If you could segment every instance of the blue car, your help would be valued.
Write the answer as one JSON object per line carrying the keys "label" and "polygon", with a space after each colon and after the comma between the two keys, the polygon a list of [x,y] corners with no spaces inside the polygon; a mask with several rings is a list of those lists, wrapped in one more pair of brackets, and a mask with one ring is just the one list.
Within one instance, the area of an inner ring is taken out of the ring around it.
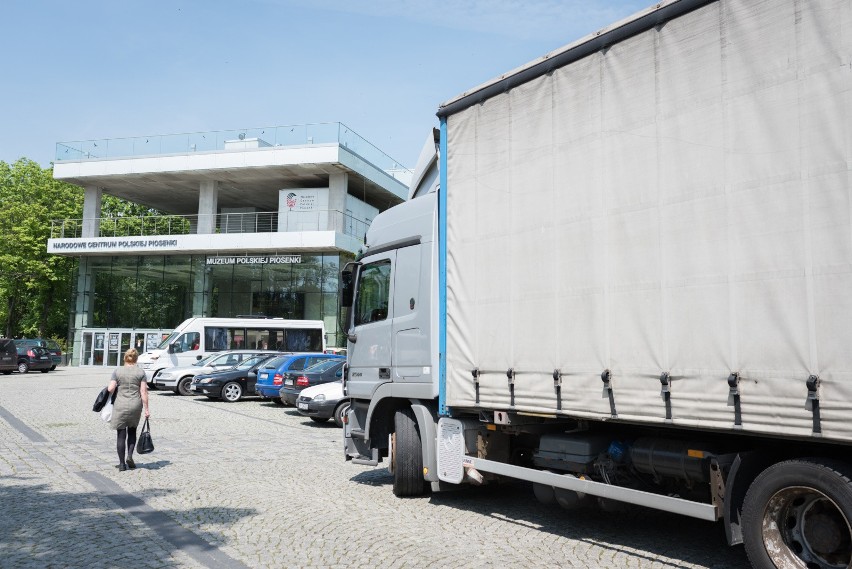
{"label": "blue car", "polygon": [[255,386],[255,393],[264,399],[270,399],[278,405],[283,405],[279,392],[283,384],[283,375],[290,371],[299,371],[310,367],[319,362],[330,360],[345,360],[345,356],[325,353],[301,353],[274,357],[260,367],[257,372],[257,380]]}

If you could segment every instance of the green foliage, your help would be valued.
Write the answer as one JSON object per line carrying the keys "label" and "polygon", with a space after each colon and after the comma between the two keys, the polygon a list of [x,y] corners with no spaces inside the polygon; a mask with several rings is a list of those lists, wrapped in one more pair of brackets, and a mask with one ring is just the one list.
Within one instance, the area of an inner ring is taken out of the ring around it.
{"label": "green foliage", "polygon": [[70,280],[76,262],[74,258],[49,255],[45,247],[51,231],[51,220],[82,217],[83,193],[81,188],[53,179],[51,168],[43,169],[36,163],[26,159],[20,159],[12,165],[0,161],[0,209],[3,219],[0,223],[0,321],[7,336],[23,335],[45,337],[50,336],[65,337],[67,333],[71,285]]}

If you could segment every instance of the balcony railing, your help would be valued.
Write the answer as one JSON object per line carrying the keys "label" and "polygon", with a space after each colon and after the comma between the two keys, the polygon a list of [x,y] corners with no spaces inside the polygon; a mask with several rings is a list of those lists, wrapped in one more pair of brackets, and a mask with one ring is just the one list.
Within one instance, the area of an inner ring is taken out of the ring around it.
{"label": "balcony railing", "polygon": [[330,144],[337,143],[396,178],[410,176],[411,172],[396,161],[342,123],[321,123],[315,124],[266,127],[218,131],[147,136],[81,141],[59,142],[56,146],[56,161],[80,161],[145,156],[272,148],[276,147]]}
{"label": "balcony railing", "polygon": [[[363,242],[367,230],[371,221],[358,219],[347,213],[335,210],[229,213],[215,214],[215,233],[226,234],[307,231],[334,231],[352,236]],[[100,237],[157,236],[196,234],[200,215],[154,215],[150,216],[125,216],[104,218],[51,220],[51,238],[83,238],[87,227],[96,226]]]}

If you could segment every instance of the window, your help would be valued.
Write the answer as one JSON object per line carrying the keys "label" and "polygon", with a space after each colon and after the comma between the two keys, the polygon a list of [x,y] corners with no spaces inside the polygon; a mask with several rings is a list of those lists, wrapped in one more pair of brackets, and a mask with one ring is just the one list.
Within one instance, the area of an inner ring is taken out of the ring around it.
{"label": "window", "polygon": [[364,266],[361,271],[358,285],[355,310],[355,326],[386,320],[388,313],[391,267],[390,261],[382,261],[377,263]]}
{"label": "window", "polygon": [[322,333],[320,329],[287,329],[285,332],[285,342],[284,351],[303,352],[318,351],[322,351]]}
{"label": "window", "polygon": [[189,332],[181,335],[174,343],[174,352],[179,353],[191,351],[199,349],[200,335],[198,332]]}
{"label": "window", "polygon": [[205,327],[205,342],[207,351],[217,351],[229,349],[241,349],[246,347],[245,342],[245,329],[239,328]]}
{"label": "window", "polygon": [[290,370],[295,371],[299,371],[305,369],[306,358],[298,358],[293,360],[288,368]]}

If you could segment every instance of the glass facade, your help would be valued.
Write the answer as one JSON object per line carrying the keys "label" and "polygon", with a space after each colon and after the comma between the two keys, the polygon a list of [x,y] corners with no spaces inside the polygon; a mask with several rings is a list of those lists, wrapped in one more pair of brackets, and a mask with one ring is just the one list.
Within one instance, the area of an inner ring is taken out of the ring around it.
{"label": "glass facade", "polygon": [[339,325],[339,275],[341,267],[354,257],[349,253],[334,252],[297,255],[293,262],[281,263],[258,262],[257,258],[232,257],[230,264],[208,264],[206,255],[201,255],[81,257],[78,269],[75,296],[78,300],[72,319],[76,328],[135,329],[171,329],[191,316],[224,317],[255,315],[293,319],[324,320],[328,347],[345,346],[345,336]]}

